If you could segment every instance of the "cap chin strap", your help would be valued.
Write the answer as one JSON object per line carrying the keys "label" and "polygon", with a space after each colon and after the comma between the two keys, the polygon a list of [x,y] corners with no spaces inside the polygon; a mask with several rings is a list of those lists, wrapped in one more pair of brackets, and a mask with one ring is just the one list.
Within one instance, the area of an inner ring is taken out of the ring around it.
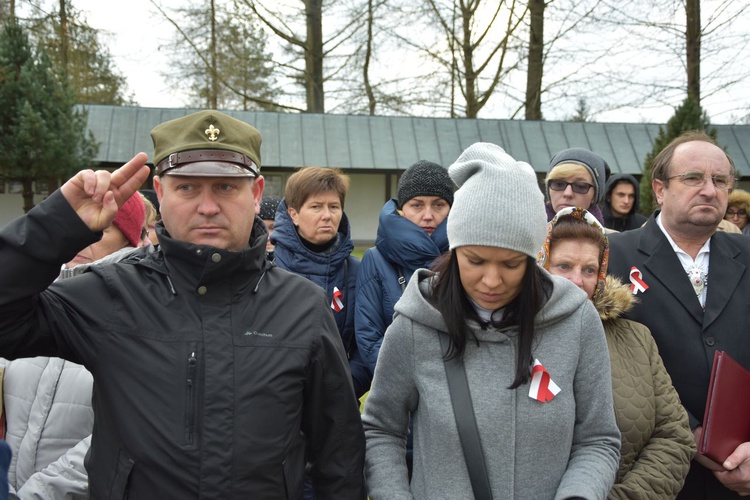
{"label": "cap chin strap", "polygon": [[244,154],[231,151],[211,149],[203,149],[201,150],[193,150],[175,153],[171,154],[159,162],[156,167],[156,175],[160,176],[169,170],[185,164],[197,162],[224,162],[236,164],[251,171],[257,177],[260,173],[258,167],[252,159]]}

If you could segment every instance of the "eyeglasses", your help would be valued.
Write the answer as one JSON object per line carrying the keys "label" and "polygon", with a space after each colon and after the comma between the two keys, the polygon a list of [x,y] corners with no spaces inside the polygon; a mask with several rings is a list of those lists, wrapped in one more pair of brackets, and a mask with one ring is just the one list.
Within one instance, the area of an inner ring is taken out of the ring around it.
{"label": "eyeglasses", "polygon": [[737,216],[744,217],[748,214],[746,210],[741,210],[735,211],[727,210],[725,216],[726,217],[735,217]]}
{"label": "eyeglasses", "polygon": [[574,182],[568,182],[564,180],[560,179],[554,179],[548,181],[548,188],[554,191],[565,191],[569,185],[571,187],[573,192],[579,194],[584,194],[588,193],[590,189],[594,187],[593,185],[585,182],[580,181]]}
{"label": "eyeglasses", "polygon": [[[680,178],[681,182],[686,185],[692,187],[700,187],[705,185],[709,176],[702,172],[688,172],[681,174],[667,177],[667,181],[676,178]],[[724,174],[715,174],[710,176],[716,189],[723,190],[729,189],[733,187],[736,180],[732,175]]]}

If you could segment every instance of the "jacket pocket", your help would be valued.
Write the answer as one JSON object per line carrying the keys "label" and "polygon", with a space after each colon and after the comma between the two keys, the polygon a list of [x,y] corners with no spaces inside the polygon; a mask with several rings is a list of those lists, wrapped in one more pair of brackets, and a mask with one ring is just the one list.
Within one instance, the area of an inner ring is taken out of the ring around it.
{"label": "jacket pocket", "polygon": [[304,480],[306,475],[305,471],[304,441],[300,438],[290,450],[282,464],[283,473],[287,499],[299,499],[303,497]]}
{"label": "jacket pocket", "polygon": [[186,382],[185,386],[186,390],[185,399],[185,433],[184,437],[186,445],[190,446],[194,444],[195,438],[197,403],[197,384],[198,364],[197,351],[192,345],[186,361]]}
{"label": "jacket pocket", "polygon": [[129,457],[125,451],[120,450],[118,457],[118,461],[117,470],[110,489],[109,500],[120,500],[127,499],[128,493],[128,488],[130,476],[135,465],[135,461]]}

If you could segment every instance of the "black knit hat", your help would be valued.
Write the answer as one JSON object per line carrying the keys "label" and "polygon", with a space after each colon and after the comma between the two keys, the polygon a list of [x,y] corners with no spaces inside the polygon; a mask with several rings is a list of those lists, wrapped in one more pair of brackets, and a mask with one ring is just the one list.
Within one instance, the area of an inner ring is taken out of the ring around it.
{"label": "black knit hat", "polygon": [[410,166],[402,175],[399,181],[398,188],[398,205],[400,209],[406,202],[417,196],[436,196],[446,200],[451,206],[453,203],[453,195],[454,187],[453,182],[448,174],[447,169],[435,163],[425,160],[421,160]]}
{"label": "black knit hat", "polygon": [[260,208],[259,217],[263,220],[274,220],[277,208],[281,201],[281,197],[269,195],[263,197],[260,204]]}

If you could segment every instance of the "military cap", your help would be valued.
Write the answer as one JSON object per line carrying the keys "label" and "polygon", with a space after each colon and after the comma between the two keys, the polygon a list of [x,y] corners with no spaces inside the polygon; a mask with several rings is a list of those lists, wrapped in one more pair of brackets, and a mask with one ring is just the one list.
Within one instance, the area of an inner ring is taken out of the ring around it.
{"label": "military cap", "polygon": [[257,177],[260,172],[260,156],[261,136],[257,129],[242,121],[215,110],[204,110],[162,123],[152,129],[151,134],[154,146],[154,163],[156,167],[156,175],[175,175],[213,177]]}

